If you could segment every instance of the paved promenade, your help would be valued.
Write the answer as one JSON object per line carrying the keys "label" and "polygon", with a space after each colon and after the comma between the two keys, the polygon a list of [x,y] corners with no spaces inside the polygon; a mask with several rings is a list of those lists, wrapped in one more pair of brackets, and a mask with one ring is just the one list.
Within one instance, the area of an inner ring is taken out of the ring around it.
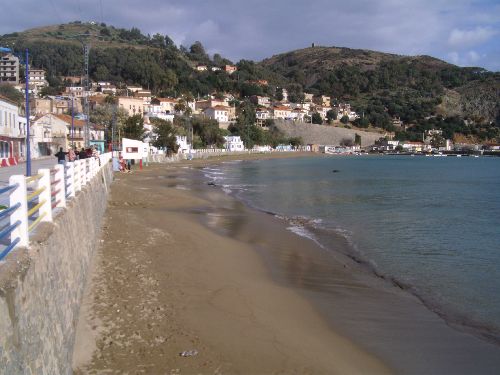
{"label": "paved promenade", "polygon": [[[25,175],[26,171],[26,164],[27,163],[23,162],[15,166],[5,167],[0,168],[0,186],[4,186],[8,185],[9,177],[12,175],[18,175],[20,174]],[[32,174],[36,174],[37,170],[41,168],[49,168],[56,164],[57,164],[57,158],[54,156],[49,156],[41,159],[32,160],[31,171],[32,169]]]}

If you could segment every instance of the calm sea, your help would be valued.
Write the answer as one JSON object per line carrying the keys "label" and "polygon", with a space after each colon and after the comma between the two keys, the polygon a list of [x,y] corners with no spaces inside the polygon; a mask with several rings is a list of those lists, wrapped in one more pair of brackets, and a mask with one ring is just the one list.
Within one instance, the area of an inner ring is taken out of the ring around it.
{"label": "calm sea", "polygon": [[339,234],[347,238],[351,244],[350,255],[367,262],[376,273],[407,287],[422,298],[429,306],[448,318],[484,330],[491,330],[500,338],[500,158],[379,156],[334,156],[328,157],[267,160],[251,162],[228,162],[216,167],[205,168],[204,172],[227,192],[233,194],[255,208],[275,213],[289,221],[289,230],[317,241],[327,251],[335,251],[335,243],[329,240]]}

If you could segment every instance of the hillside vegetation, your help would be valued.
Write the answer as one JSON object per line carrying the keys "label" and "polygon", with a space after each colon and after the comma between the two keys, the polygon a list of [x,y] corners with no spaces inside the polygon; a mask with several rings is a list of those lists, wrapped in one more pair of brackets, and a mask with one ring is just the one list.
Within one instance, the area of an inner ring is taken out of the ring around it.
{"label": "hillside vegetation", "polygon": [[[461,68],[429,56],[403,56],[373,51],[331,47],[313,47],[280,54],[258,62],[242,60],[235,64],[239,70],[231,75],[221,70],[211,71],[210,67],[221,67],[232,62],[217,54],[209,56],[199,41],[189,47],[176,46],[167,35],[143,35],[138,28],[123,29],[103,24],[75,23],[50,26],[0,36],[0,46],[10,46],[19,52],[28,47],[33,66],[47,69],[50,86],[46,93],[58,93],[64,84],[59,77],[70,75],[81,75],[83,55],[82,43],[90,44],[90,79],[110,81],[121,87],[125,84],[143,85],[158,96],[178,96],[185,93],[194,98],[216,93],[232,93],[240,102],[252,95],[265,95],[277,100],[281,99],[281,89],[286,87],[291,103],[304,101],[304,92],[330,96],[333,103],[349,102],[351,106],[362,118],[357,120],[356,127],[365,128],[371,125],[389,131],[396,131],[398,139],[421,139],[422,131],[436,128],[444,130],[453,137],[455,133],[478,140],[500,140],[500,73],[489,72],[481,68]],[[394,117],[399,117],[408,128],[394,128],[392,121]],[[199,64],[207,65],[210,69],[200,72],[194,69]],[[269,85],[259,85],[256,80],[267,80]]]}

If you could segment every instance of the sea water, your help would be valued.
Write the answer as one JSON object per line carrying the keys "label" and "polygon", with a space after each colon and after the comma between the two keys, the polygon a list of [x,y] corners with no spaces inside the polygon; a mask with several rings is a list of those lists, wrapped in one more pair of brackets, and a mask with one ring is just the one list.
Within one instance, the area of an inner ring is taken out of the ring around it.
{"label": "sea water", "polygon": [[365,261],[371,270],[416,294],[431,308],[452,321],[467,325],[487,334],[500,338],[500,158],[380,156],[321,156],[309,158],[277,159],[226,163],[205,169],[205,174],[225,190],[255,208],[274,213],[289,222],[289,230],[318,242],[325,251],[336,251],[334,242],[328,239],[342,234],[351,244],[349,256]]}

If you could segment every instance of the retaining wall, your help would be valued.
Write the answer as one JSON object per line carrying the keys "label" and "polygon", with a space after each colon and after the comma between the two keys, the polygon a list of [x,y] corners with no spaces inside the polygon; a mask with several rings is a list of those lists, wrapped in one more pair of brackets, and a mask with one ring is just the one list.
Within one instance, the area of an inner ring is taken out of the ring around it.
{"label": "retaining wall", "polygon": [[110,186],[113,176],[110,162],[67,204],[67,208],[61,210],[56,216],[53,223],[41,223],[31,238],[29,249],[15,249],[0,266],[0,374],[40,374],[55,375],[72,373],[71,360],[78,314],[90,263],[100,235],[101,222],[106,208]]}

